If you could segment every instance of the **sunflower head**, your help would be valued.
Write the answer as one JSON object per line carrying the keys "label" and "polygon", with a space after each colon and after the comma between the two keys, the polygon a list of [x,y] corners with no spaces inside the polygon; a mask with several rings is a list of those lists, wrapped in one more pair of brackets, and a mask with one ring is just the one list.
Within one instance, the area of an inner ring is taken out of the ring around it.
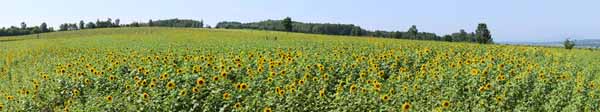
{"label": "sunflower head", "polygon": [[167,88],[170,89],[174,89],[176,86],[175,82],[173,81],[171,81],[167,83]]}
{"label": "sunflower head", "polygon": [[228,100],[230,99],[231,95],[228,93],[224,93],[223,95],[223,99]]}
{"label": "sunflower head", "polygon": [[263,110],[263,112],[272,112],[272,109],[269,107],[265,107]]}
{"label": "sunflower head", "polygon": [[240,102],[238,102],[233,106],[237,109],[240,109],[242,106]]}
{"label": "sunflower head", "polygon": [[384,95],[380,98],[384,101],[388,101],[390,98],[390,96],[386,95]]}
{"label": "sunflower head", "polygon": [[151,96],[147,93],[143,93],[142,95],[143,99],[149,99],[150,97]]}
{"label": "sunflower head", "polygon": [[112,102],[113,98],[112,96],[108,96],[105,98],[107,102]]}
{"label": "sunflower head", "polygon": [[199,78],[196,80],[196,84],[199,86],[200,86],[204,85],[205,81],[203,78]]}
{"label": "sunflower head", "polygon": [[441,106],[445,108],[448,108],[450,106],[450,102],[448,101],[442,101]]}
{"label": "sunflower head", "polygon": [[406,102],[402,105],[402,110],[404,111],[408,111],[411,107],[410,103]]}

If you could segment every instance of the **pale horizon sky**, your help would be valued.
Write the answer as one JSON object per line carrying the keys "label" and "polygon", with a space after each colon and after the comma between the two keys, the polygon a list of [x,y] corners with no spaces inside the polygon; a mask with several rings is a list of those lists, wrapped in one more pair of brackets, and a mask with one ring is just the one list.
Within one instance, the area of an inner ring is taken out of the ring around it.
{"label": "pale horizon sky", "polygon": [[585,39],[600,39],[600,13],[599,0],[504,0],[498,1],[476,0],[421,0],[417,1],[411,0],[220,0],[216,1],[198,0],[66,0],[1,0],[0,8],[3,12],[0,16],[0,27],[18,26],[22,22],[26,22],[30,26],[36,26],[44,22],[54,27],[66,22],[73,23],[83,20],[87,22],[99,19],[103,20],[107,18],[120,19],[122,23],[129,23],[135,21],[146,22],[150,19],[169,19],[173,18],[203,20],[207,24],[212,26],[221,21],[253,22],[270,19],[281,19],[287,16],[291,17],[294,21],[306,22],[355,24],[369,30],[405,31],[412,25],[417,25],[419,31],[432,32],[441,36],[464,29],[468,32],[473,32],[479,22],[487,23],[495,41],[500,42],[510,41],[514,42],[523,41],[560,41],[566,38]]}

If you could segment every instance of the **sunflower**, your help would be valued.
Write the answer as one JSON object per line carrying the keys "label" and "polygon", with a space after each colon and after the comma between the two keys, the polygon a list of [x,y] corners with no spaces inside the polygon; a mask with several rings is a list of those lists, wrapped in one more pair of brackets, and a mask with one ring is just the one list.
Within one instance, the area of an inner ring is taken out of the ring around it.
{"label": "sunflower", "polygon": [[177,69],[176,73],[177,71],[177,74],[181,74],[185,71],[182,69]]}
{"label": "sunflower", "polygon": [[379,91],[381,89],[382,85],[378,82],[374,82],[373,85],[375,86],[373,86],[376,91]]}
{"label": "sunflower", "polygon": [[167,83],[167,88],[170,89],[174,89],[176,86],[176,84],[172,81],[171,81]]}
{"label": "sunflower", "polygon": [[350,92],[352,92],[356,91],[357,88],[355,84],[352,84],[350,87]]}
{"label": "sunflower", "polygon": [[197,86],[201,86],[204,85],[205,81],[203,78],[198,78],[196,81]]}
{"label": "sunflower", "polygon": [[143,93],[142,96],[144,99],[149,99],[150,97],[150,95],[146,93]]}
{"label": "sunflower", "polygon": [[450,106],[450,102],[445,100],[443,101],[442,101],[441,105],[443,106],[441,107],[448,108]]}
{"label": "sunflower", "polygon": [[223,95],[223,99],[228,100],[230,99],[231,95],[228,93],[224,93]]}
{"label": "sunflower", "polygon": [[72,92],[73,96],[77,96],[79,93],[80,92],[76,89],[73,89]]}
{"label": "sunflower", "polygon": [[200,91],[198,87],[193,87],[192,90],[193,93],[198,93]]}
{"label": "sunflower", "polygon": [[263,110],[263,112],[272,112],[272,109],[269,107],[265,107]]}
{"label": "sunflower", "polygon": [[109,75],[109,80],[112,81],[116,80],[117,78],[115,76],[111,75],[110,77]]}
{"label": "sunflower", "polygon": [[14,100],[14,96],[6,96],[6,99],[10,101],[13,100]]}
{"label": "sunflower", "polygon": [[390,96],[386,95],[384,95],[380,98],[384,101],[388,101],[390,98]]}
{"label": "sunflower", "polygon": [[478,88],[479,92],[484,92],[486,90],[484,86],[480,87],[479,90]]}
{"label": "sunflower", "polygon": [[45,80],[48,80],[49,78],[49,76],[48,75],[44,75],[41,77]]}
{"label": "sunflower", "polygon": [[149,83],[151,84],[147,86],[151,88],[157,87],[156,86],[156,84],[154,83]]}
{"label": "sunflower", "polygon": [[220,73],[221,77],[222,77],[226,78],[227,76],[227,72],[224,71]]}
{"label": "sunflower", "polygon": [[0,106],[0,111],[2,111],[4,107],[1,103]]}
{"label": "sunflower", "polygon": [[319,92],[319,96],[322,97],[326,96],[325,95],[325,90],[323,89],[322,88]]}
{"label": "sunflower", "polygon": [[406,102],[402,105],[402,110],[404,111],[408,111],[411,107],[410,103]]}
{"label": "sunflower", "polygon": [[242,106],[240,102],[238,102],[233,106],[237,109],[240,109]]}
{"label": "sunflower", "polygon": [[186,96],[187,94],[187,90],[183,89],[182,89],[179,94],[181,96]]}
{"label": "sunflower", "polygon": [[504,101],[503,97],[501,96],[496,96],[495,99],[496,102],[500,103]]}
{"label": "sunflower", "polygon": [[113,98],[113,97],[109,95],[110,96],[108,96],[104,98],[108,101],[106,102],[112,102]]}
{"label": "sunflower", "polygon": [[243,83],[239,86],[241,86],[240,89],[243,90],[247,89],[248,88],[248,84],[244,83]]}
{"label": "sunflower", "polygon": [[92,83],[90,79],[86,79],[84,80],[85,84],[87,84],[88,85]]}
{"label": "sunflower", "polygon": [[471,72],[472,75],[477,75],[479,71],[480,70],[474,69],[472,69]]}
{"label": "sunflower", "polygon": [[285,95],[285,90],[281,89],[277,91],[278,95],[282,96]]}
{"label": "sunflower", "polygon": [[168,74],[166,73],[164,73],[160,75],[160,79],[163,80],[169,79],[168,78]]}
{"label": "sunflower", "polygon": [[214,76],[212,79],[214,80],[212,81],[218,81],[219,79],[219,77],[218,76]]}
{"label": "sunflower", "polygon": [[487,89],[491,89],[492,87],[492,85],[488,83],[484,86],[486,90]]}
{"label": "sunflower", "polygon": [[504,75],[500,74],[497,78],[497,80],[502,81],[506,79]]}

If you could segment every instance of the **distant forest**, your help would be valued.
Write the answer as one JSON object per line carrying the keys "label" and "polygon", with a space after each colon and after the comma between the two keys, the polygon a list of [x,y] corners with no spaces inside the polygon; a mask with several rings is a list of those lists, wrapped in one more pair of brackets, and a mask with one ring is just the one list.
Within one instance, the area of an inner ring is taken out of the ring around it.
{"label": "distant forest", "polygon": [[[493,43],[493,40],[489,31],[485,23],[480,23],[475,32],[467,32],[462,29],[458,32],[443,36],[439,36],[434,33],[426,32],[420,32],[415,25],[413,25],[405,31],[383,31],[379,30],[371,31],[362,28],[352,24],[341,24],[319,23],[306,23],[293,21],[288,17],[281,20],[269,20],[257,22],[245,23],[230,21],[219,22],[214,28],[233,29],[254,29],[259,30],[282,31],[305,33],[335,35],[360,36],[365,36],[400,39],[429,40],[457,42],[474,42],[486,44],[487,43]],[[134,22],[127,24],[120,24],[120,19],[113,20],[109,18],[106,20],[98,20],[94,22],[89,22],[81,21],[73,23],[67,23],[61,24],[56,30],[52,27],[48,27],[46,23],[43,23],[39,26],[28,27],[26,23],[22,22],[20,27],[14,26],[0,28],[0,36],[11,36],[33,34],[60,31],[68,31],[86,29],[102,28],[125,27],[173,27],[196,28],[211,28],[210,26],[206,25],[202,21],[187,19],[182,19],[150,20],[147,22]]]}

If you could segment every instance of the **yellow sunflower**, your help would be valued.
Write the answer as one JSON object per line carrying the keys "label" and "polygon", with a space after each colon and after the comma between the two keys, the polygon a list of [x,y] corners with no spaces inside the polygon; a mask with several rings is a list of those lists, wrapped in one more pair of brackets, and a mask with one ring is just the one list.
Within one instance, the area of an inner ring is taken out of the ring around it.
{"label": "yellow sunflower", "polygon": [[411,104],[407,102],[405,102],[402,106],[402,110],[405,111],[409,111],[410,107],[411,109]]}
{"label": "yellow sunflower", "polygon": [[108,101],[106,102],[112,102],[113,98],[113,97],[109,95],[109,97],[108,95],[105,99]]}
{"label": "yellow sunflower", "polygon": [[448,108],[450,106],[450,102],[445,100],[443,102],[442,100],[441,106],[445,108]]}
{"label": "yellow sunflower", "polygon": [[204,85],[205,81],[203,78],[198,78],[196,81],[197,86],[201,86]]}
{"label": "yellow sunflower", "polygon": [[176,84],[172,81],[171,81],[167,83],[167,88],[170,89],[174,89],[176,86]]}
{"label": "yellow sunflower", "polygon": [[269,107],[265,107],[263,110],[263,112],[272,112],[272,109]]}
{"label": "yellow sunflower", "polygon": [[228,100],[230,99],[231,95],[228,93],[224,93],[223,95],[223,99]]}

